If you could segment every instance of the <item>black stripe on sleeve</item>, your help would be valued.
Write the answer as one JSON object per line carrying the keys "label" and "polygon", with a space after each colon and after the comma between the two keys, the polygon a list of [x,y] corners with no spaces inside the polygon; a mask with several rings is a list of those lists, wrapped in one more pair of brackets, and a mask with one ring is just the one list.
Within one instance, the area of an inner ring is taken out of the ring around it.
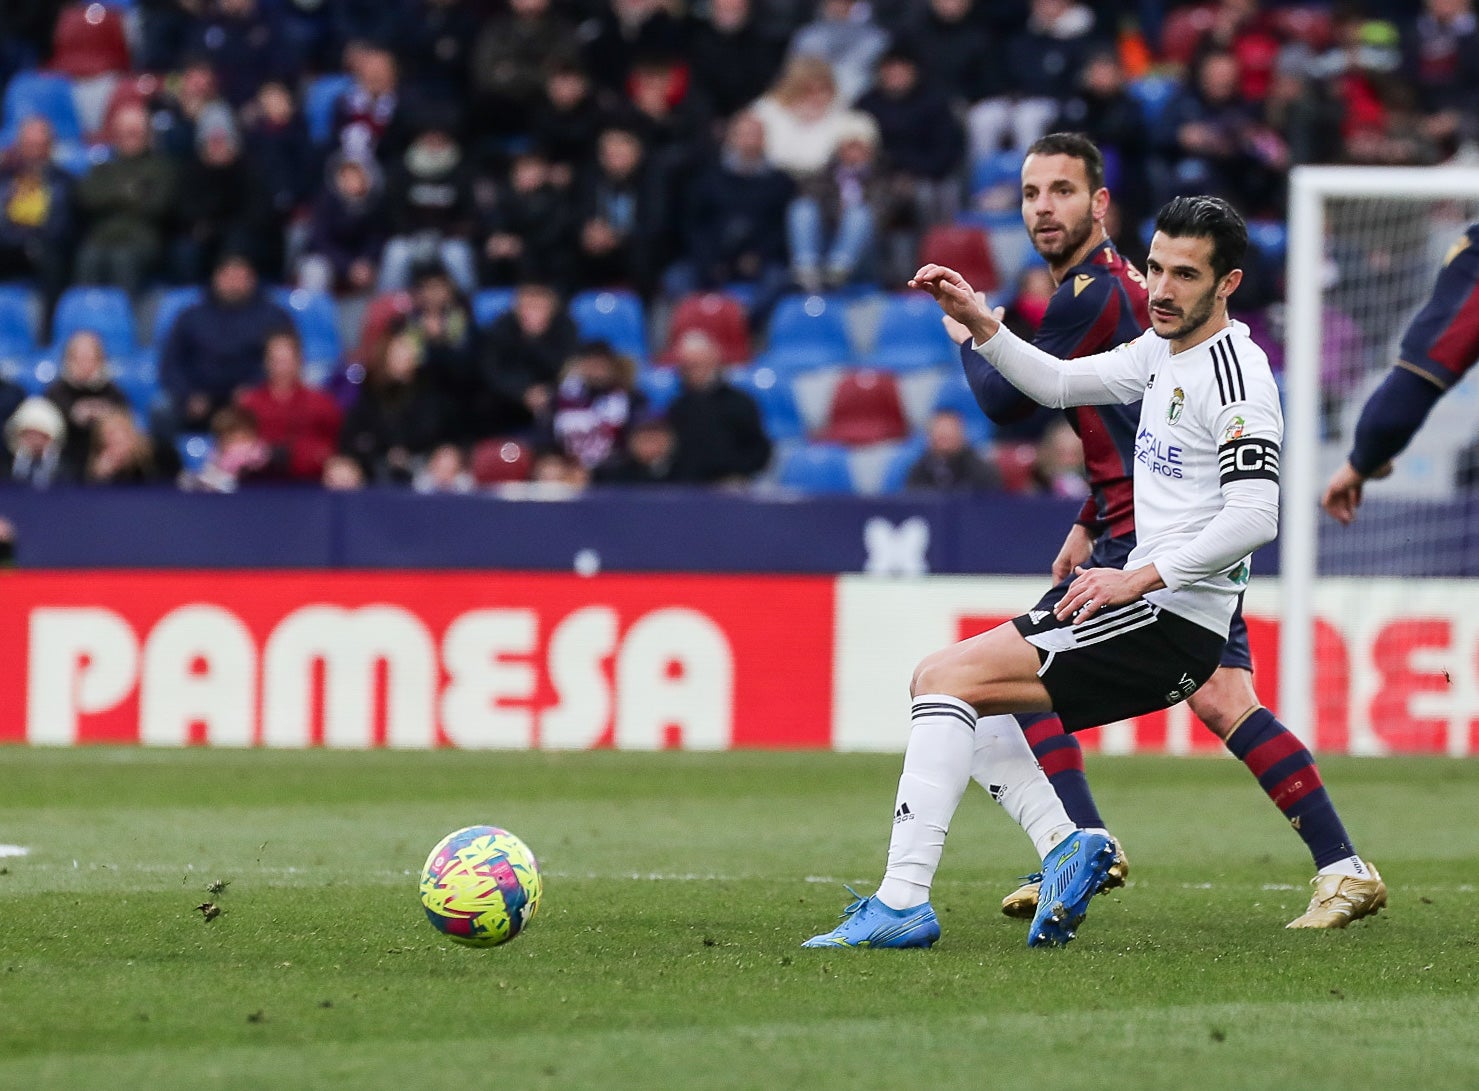
{"label": "black stripe on sleeve", "polygon": [[1223,342],[1224,350],[1230,359],[1232,370],[1237,380],[1237,400],[1246,400],[1247,396],[1242,369],[1230,336]]}

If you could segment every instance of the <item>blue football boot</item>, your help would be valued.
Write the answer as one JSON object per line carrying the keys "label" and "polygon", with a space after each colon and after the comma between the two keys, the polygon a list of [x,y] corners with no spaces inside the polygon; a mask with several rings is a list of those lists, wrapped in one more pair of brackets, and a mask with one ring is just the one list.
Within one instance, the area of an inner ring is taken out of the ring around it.
{"label": "blue football boot", "polygon": [[928,902],[910,909],[892,910],[874,896],[864,898],[849,886],[847,890],[857,899],[842,913],[842,923],[830,932],[810,938],[802,946],[808,948],[838,947],[885,948],[929,947],[939,938],[941,931],[936,914]]}
{"label": "blue football boot", "polygon": [[1103,889],[1115,859],[1114,841],[1106,835],[1078,830],[1048,852],[1044,859],[1037,907],[1028,935],[1028,946],[1065,945],[1074,938],[1076,929],[1086,914],[1090,899]]}

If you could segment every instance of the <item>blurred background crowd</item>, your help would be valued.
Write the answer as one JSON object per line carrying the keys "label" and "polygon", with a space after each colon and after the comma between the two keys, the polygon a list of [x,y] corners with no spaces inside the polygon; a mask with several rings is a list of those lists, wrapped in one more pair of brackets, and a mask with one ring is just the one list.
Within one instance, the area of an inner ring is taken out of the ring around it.
{"label": "blurred background crowd", "polygon": [[1466,158],[1479,134],[1479,28],[1470,0],[1339,0],[1323,3],[1030,0],[166,0],[96,3],[6,0],[0,10],[0,418],[5,421],[0,476],[26,486],[167,482],[223,492],[267,482],[458,491],[639,484],[774,485],[816,492],[970,489],[1085,495],[1077,438],[1053,413],[993,429],[974,407],[931,303],[900,289],[920,259],[956,265],[1030,335],[1054,286],[1021,229],[1016,183],[1024,148],[1047,130],[1083,130],[1105,148],[1117,246],[1139,264],[1154,208],[1178,192],[1226,195],[1250,218],[1255,249],[1235,307],[1278,356],[1288,169],[1302,163],[1431,164]]}

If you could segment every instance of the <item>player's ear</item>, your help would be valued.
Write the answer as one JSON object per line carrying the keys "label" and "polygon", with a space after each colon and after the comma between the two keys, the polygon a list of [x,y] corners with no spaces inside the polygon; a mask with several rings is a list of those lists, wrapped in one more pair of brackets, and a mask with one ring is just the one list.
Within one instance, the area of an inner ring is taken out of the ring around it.
{"label": "player's ear", "polygon": [[1223,279],[1218,288],[1218,294],[1221,299],[1226,300],[1234,293],[1240,284],[1243,277],[1243,269],[1232,269]]}
{"label": "player's ear", "polygon": [[1111,194],[1107,187],[1101,187],[1095,190],[1091,197],[1091,214],[1095,221],[1102,221],[1107,214],[1111,199]]}

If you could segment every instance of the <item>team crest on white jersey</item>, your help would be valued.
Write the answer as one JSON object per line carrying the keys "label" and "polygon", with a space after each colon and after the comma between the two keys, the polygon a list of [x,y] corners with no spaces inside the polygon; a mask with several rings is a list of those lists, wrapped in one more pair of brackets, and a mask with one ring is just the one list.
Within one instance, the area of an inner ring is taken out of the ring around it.
{"label": "team crest on white jersey", "polygon": [[1185,395],[1182,387],[1178,386],[1174,388],[1172,397],[1167,407],[1166,414],[1168,423],[1175,425],[1181,417],[1184,409]]}

